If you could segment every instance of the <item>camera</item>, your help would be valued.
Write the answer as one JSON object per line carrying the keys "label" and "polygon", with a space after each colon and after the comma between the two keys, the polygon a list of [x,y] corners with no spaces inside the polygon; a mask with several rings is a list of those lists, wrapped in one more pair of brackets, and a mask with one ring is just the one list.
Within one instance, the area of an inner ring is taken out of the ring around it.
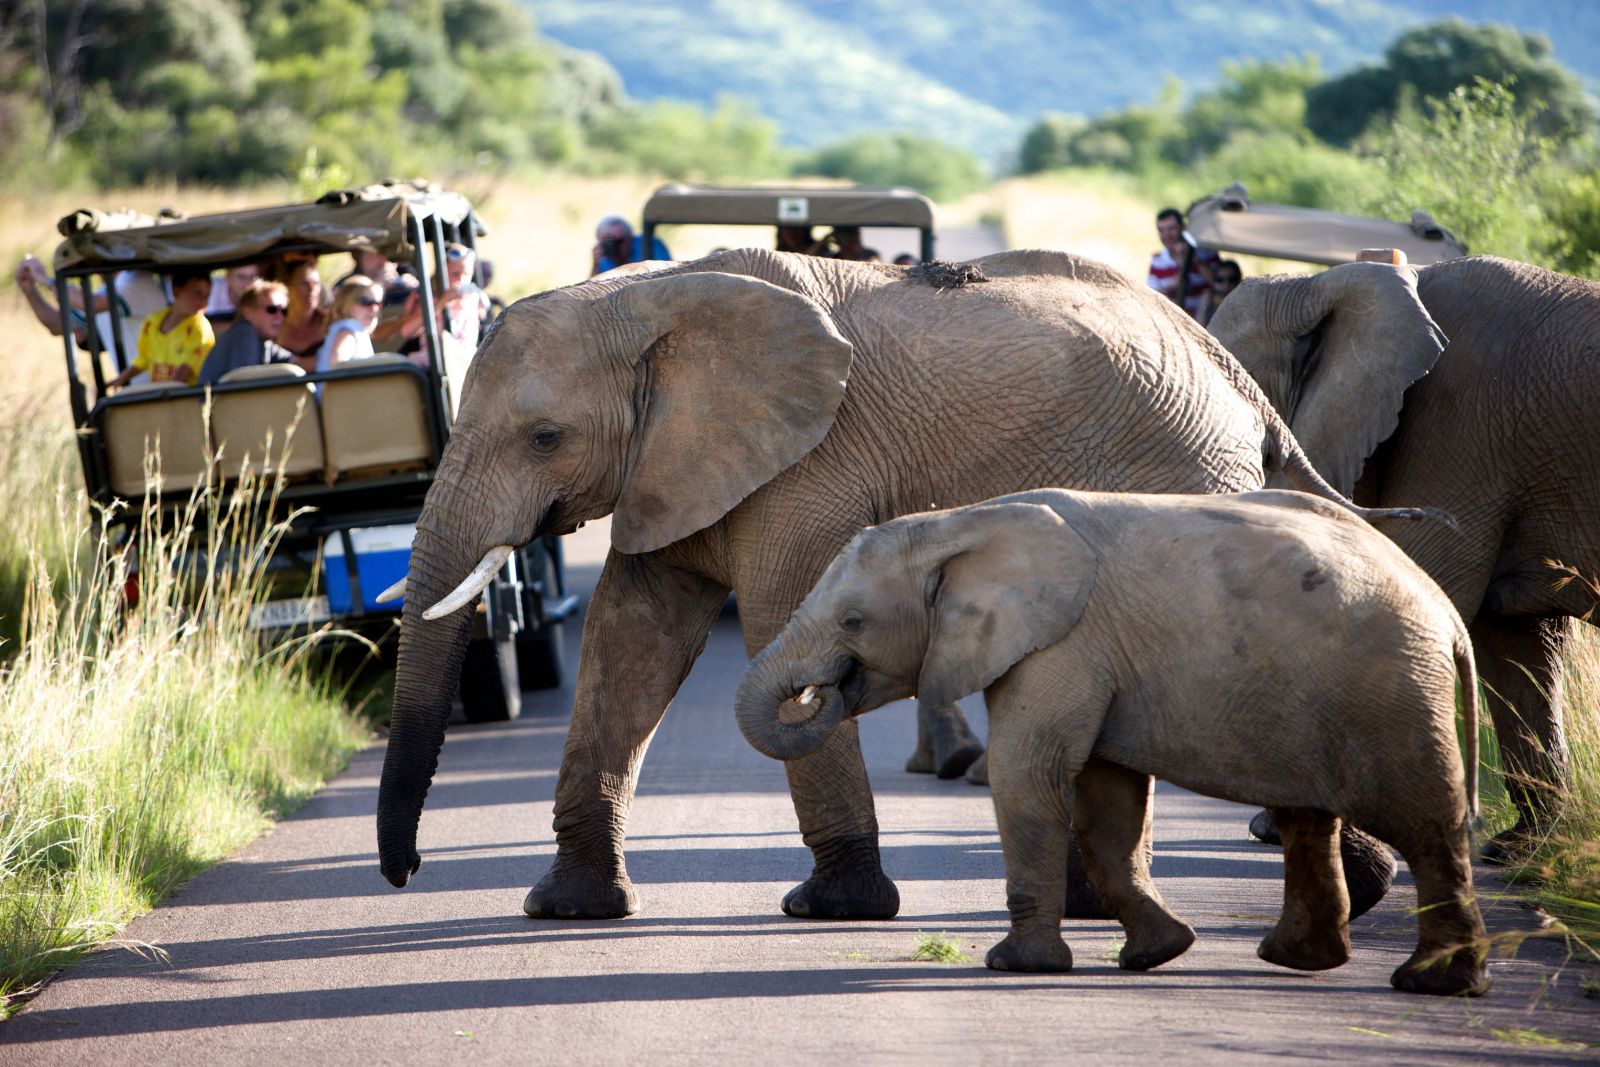
{"label": "camera", "polygon": [[607,238],[600,242],[602,252],[605,257],[615,260],[621,260],[624,256],[627,243],[626,238]]}

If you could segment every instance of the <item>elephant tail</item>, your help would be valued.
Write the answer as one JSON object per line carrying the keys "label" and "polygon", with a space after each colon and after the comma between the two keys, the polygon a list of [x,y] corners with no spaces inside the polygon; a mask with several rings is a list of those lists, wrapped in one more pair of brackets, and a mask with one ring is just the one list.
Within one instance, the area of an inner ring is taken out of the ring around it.
{"label": "elephant tail", "polygon": [[1377,525],[1390,520],[1420,521],[1425,520],[1438,522],[1459,533],[1461,529],[1453,516],[1442,509],[1427,507],[1418,508],[1408,507],[1367,508],[1357,505],[1342,492],[1326,480],[1310,461],[1288,427],[1277,414],[1269,409],[1267,431],[1266,468],[1283,476],[1294,489],[1323,498],[1339,505],[1369,523]]}
{"label": "elephant tail", "polygon": [[1466,790],[1469,820],[1476,821],[1480,814],[1479,793],[1479,718],[1480,708],[1478,680],[1470,637],[1459,617],[1452,611],[1455,623],[1455,634],[1453,640],[1453,654],[1460,688],[1465,740],[1465,762]]}

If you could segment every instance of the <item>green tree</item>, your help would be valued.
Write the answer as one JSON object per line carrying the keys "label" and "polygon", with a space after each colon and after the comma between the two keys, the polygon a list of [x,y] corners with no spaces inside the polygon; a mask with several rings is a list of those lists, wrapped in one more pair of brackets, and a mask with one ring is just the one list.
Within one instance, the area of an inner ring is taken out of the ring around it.
{"label": "green tree", "polygon": [[1418,98],[1443,98],[1480,78],[1496,84],[1516,84],[1519,114],[1532,121],[1535,133],[1560,140],[1592,137],[1596,115],[1576,76],[1553,58],[1549,38],[1497,25],[1471,25],[1456,17],[1405,32],[1386,50],[1382,63],[1364,66],[1307,90],[1306,123],[1318,137],[1338,145],[1350,145],[1371,125],[1386,123],[1398,112],[1408,91]]}
{"label": "green tree", "polygon": [[1082,116],[1052,112],[1047,112],[1039,118],[1024,136],[1018,155],[1018,173],[1031,174],[1065,167],[1073,161],[1072,146],[1077,137],[1087,129],[1088,123]]}
{"label": "green tree", "polygon": [[936,200],[954,199],[981,187],[987,179],[984,168],[971,153],[930,138],[904,133],[863,133],[822,147],[797,161],[795,173],[846,179],[869,185],[909,185]]}

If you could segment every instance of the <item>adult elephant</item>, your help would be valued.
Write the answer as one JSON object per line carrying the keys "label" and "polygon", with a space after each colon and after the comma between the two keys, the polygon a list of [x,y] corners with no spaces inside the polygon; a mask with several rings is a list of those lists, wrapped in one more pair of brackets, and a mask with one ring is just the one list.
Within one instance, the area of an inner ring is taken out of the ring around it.
{"label": "adult elephant", "polygon": [[1444,588],[1469,624],[1518,820],[1485,846],[1486,858],[1502,859],[1557,811],[1568,768],[1561,718],[1561,652],[1575,622],[1600,606],[1593,581],[1600,571],[1600,441],[1591,428],[1600,394],[1600,284],[1493,257],[1470,257],[1417,269],[1359,262],[1314,275],[1249,279],[1220,306],[1209,328],[1255,377],[1326,479],[1359,502],[1436,506],[1456,516],[1459,529],[1433,524],[1394,525],[1385,530]]}
{"label": "adult elephant", "polygon": [[[523,904],[533,917],[622,917],[638,908],[622,850],[626,821],[645,748],[732,588],[752,655],[773,638],[839,549],[862,527],[905,513],[1044,486],[1207,493],[1258,488],[1271,468],[1331,497],[1260,390],[1219,344],[1162,297],[1094,262],[1054,253],[1005,253],[961,265],[935,264],[910,270],[742,249],[658,272],[591,281],[516,302],[486,334],[465,383],[458,420],[418,522],[407,585],[392,724],[377,810],[381,870],[398,887],[419,867],[415,830],[439,754],[477,595],[512,546],[612,513],[612,547],[588,609],[574,707],[555,798],[556,861]],[[815,870],[782,904],[791,916],[888,918],[898,910],[898,891],[881,870],[874,809],[854,724],[845,724],[816,755],[788,764],[791,793]]]}

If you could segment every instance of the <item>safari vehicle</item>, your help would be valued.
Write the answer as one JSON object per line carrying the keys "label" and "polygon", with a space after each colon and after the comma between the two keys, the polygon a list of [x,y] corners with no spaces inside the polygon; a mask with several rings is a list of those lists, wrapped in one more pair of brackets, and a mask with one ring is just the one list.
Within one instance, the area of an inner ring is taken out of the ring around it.
{"label": "safari vehicle", "polygon": [[1407,262],[1419,266],[1468,255],[1468,247],[1421,209],[1413,212],[1409,223],[1365,218],[1328,211],[1281,205],[1251,203],[1244,185],[1235,182],[1218,193],[1195,202],[1187,211],[1188,233],[1199,248],[1333,266],[1356,261],[1363,250],[1388,249],[1403,253]]}
{"label": "safari vehicle", "polygon": [[[290,525],[267,565],[268,599],[254,608],[250,625],[262,631],[309,630],[325,623],[377,638],[392,637],[401,604],[377,599],[407,572],[414,528],[450,431],[468,355],[447,353],[435,313],[435,295],[446,272],[446,244],[456,240],[472,248],[484,230],[465,197],[418,183],[389,183],[327,194],[316,202],[165,221],[127,213],[79,212],[62,220],[63,241],[54,255],[57,300],[66,308],[70,286],[79,285],[87,307],[95,286],[121,270],[220,269],[291,253],[331,254],[373,249],[410,268],[419,282],[426,370],[399,355],[381,355],[310,375],[286,363],[231,371],[215,385],[133,384],[107,396],[106,383],[133,361],[124,344],[117,300],[110,301],[110,339],[102,338],[90,318],[86,352],[64,331],[69,397],[88,494],[99,506],[123,502],[112,534],[126,542],[138,535],[141,500],[148,497],[165,523],[182,513],[196,486],[234,484],[249,453],[253,469],[283,478],[273,517]],[[466,716],[475,722],[517,717],[522,687],[552,687],[563,680],[562,622],[575,608],[553,547],[537,540],[514,553],[483,595],[459,691]],[[146,474],[146,449],[159,456],[159,478]]]}
{"label": "safari vehicle", "polygon": [[700,224],[765,226],[850,226],[915,229],[919,232],[920,259],[926,262],[935,257],[935,215],[933,202],[913,189],[902,187],[730,187],[677,183],[658,187],[643,208],[643,247],[650,248],[656,228],[663,225]]}

